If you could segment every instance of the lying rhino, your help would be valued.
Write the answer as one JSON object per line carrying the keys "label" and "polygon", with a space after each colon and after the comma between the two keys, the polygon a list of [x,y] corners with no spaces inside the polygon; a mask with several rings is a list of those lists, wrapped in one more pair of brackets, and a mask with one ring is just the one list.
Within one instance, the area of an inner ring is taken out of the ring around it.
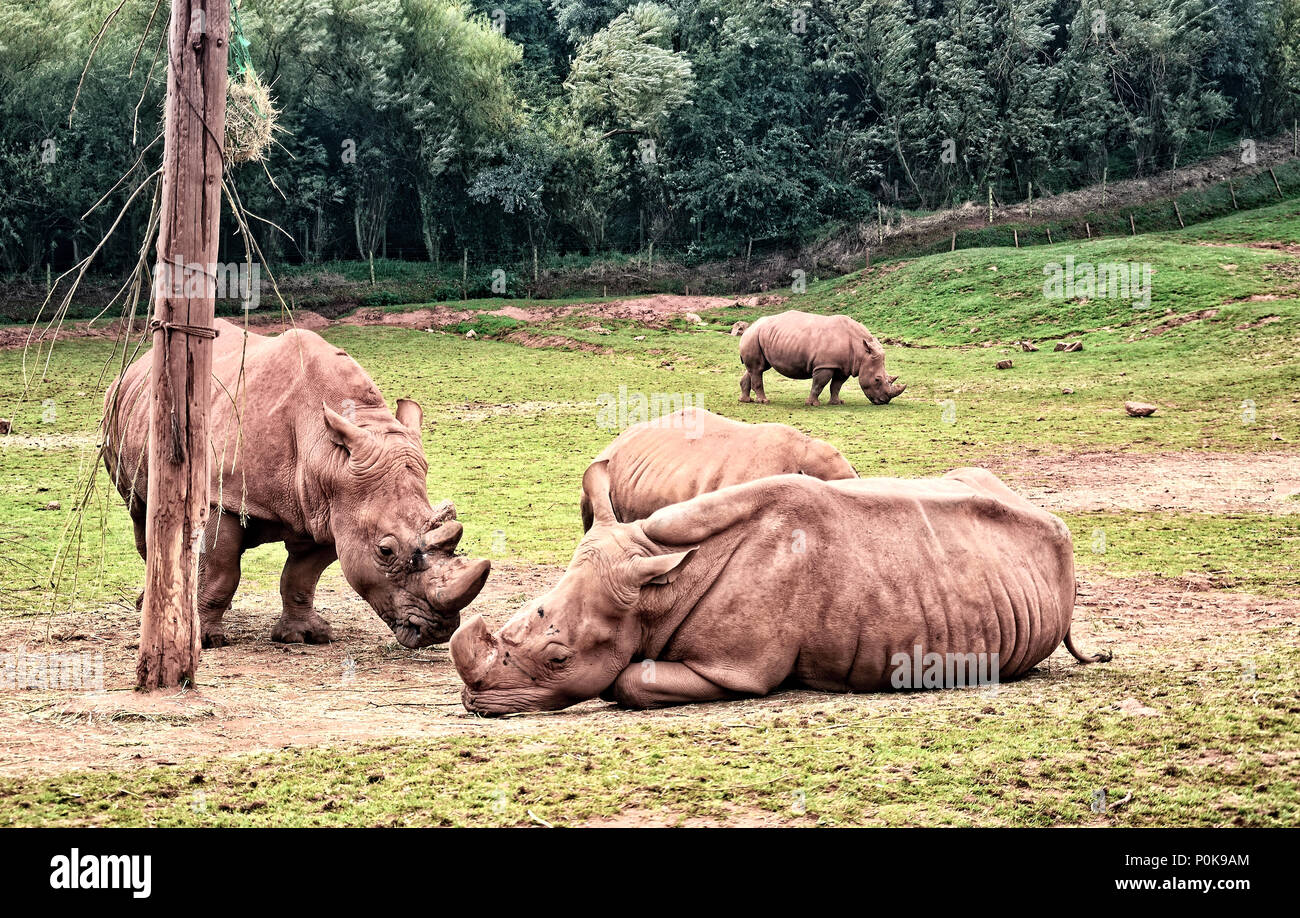
{"label": "lying rhino", "polygon": [[[639,423],[628,428],[596,457],[595,462],[607,461],[610,481],[609,497],[618,521],[641,520],[662,507],[734,484],[783,473],[800,473],[825,480],[856,478],[856,471],[836,448],[823,440],[812,438],[789,426],[773,423],[749,424],[731,420],[698,408],[687,408],[660,419]],[[593,510],[584,493],[581,503],[584,531],[592,528]]]}
{"label": "lying rhino", "polygon": [[[843,404],[838,393],[848,377],[857,377],[863,393],[873,404],[883,405],[906,390],[906,384],[896,384],[897,377],[885,374],[885,355],[882,346],[864,326],[847,316],[826,316],[794,311],[759,318],[744,333],[740,342],[741,362],[746,368],[740,382],[741,392],[740,402],[767,402],[762,380],[763,373],[770,367],[788,378],[813,380],[806,404],[817,407],[822,389],[830,383],[830,405]],[[756,399],[750,397],[751,387]]]}
{"label": "lying rhino", "polygon": [[[421,409],[415,401],[399,400],[395,417],[372,381],[355,360],[311,331],[294,330],[273,338],[248,333],[219,319],[213,347],[213,384],[210,404],[212,509],[201,554],[199,600],[203,646],[225,645],[222,620],[240,581],[240,557],[245,550],[267,542],[284,542],[288,553],[280,584],[283,611],[270,636],[275,641],[321,643],[333,640],[330,626],[313,608],[314,592],[322,571],[337,559],[348,582],[375,609],[404,647],[415,648],[446,640],[459,623],[459,611],[481,591],[491,563],[452,555],[464,531],[450,502],[431,507],[426,490],[427,465],[420,442]],[[105,395],[106,466],[134,522],[136,547],[144,558],[150,358],[136,361]]]}
{"label": "lying rhino", "polygon": [[984,469],[960,469],[936,480],[862,479],[830,482],[789,474],[733,486],[663,508],[641,522],[619,523],[610,504],[607,465],[596,462],[583,479],[596,519],[556,587],[524,607],[494,635],[478,615],[463,624],[450,641],[453,661],[465,684],[461,700],[469,711],[489,715],[561,708],[597,696],[634,708],[766,694],[786,684],[837,692],[963,684],[962,679],[931,681],[934,655],[959,655],[962,667],[977,666],[987,681],[1017,678],[1064,644],[1081,663],[1109,658],[1081,656],[1069,638],[1075,586],[1071,535],[1062,520],[1029,504]]}

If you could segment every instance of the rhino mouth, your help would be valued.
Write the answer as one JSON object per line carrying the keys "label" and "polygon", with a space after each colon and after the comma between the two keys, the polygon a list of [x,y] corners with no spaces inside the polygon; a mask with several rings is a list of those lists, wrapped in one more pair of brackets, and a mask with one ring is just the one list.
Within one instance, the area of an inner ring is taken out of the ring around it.
{"label": "rhino mouth", "polygon": [[435,644],[446,643],[460,625],[460,611],[475,599],[485,584],[490,572],[490,562],[486,560],[475,561],[457,558],[458,563],[449,577],[421,601],[403,601],[388,615],[383,616],[400,644],[409,649],[416,649]]}
{"label": "rhino mouth", "polygon": [[475,692],[466,685],[462,690],[461,696],[462,704],[467,711],[478,716],[487,717],[498,717],[511,714],[532,713],[541,713],[560,710],[571,706],[574,702],[561,696],[542,698],[529,697],[518,690],[497,691],[485,690]]}
{"label": "rhino mouth", "polygon": [[458,612],[445,616],[428,617],[407,612],[405,621],[392,623],[391,628],[399,644],[409,649],[416,649],[435,644],[447,642],[459,625],[460,619]]}

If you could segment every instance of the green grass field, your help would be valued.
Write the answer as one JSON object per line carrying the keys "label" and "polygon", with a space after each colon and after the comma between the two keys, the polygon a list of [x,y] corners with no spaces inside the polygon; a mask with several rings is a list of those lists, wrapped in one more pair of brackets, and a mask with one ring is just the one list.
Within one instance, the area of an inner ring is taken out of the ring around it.
{"label": "green grass field", "polygon": [[[1181,231],[1021,249],[973,249],[873,267],[868,273],[817,283],[782,307],[717,309],[701,328],[679,320],[660,330],[626,322],[572,318],[546,323],[546,334],[570,339],[574,346],[532,348],[496,338],[517,326],[483,320],[480,339],[395,328],[332,326],[323,333],[366,367],[388,398],[414,397],[424,406],[431,497],[456,501],[470,554],[563,565],[580,533],[576,504],[582,469],[618,431],[601,423],[602,409],[625,393],[688,395],[702,406],[745,421],[782,421],[837,444],[863,475],[922,475],[1012,458],[1120,451],[1133,454],[1296,452],[1300,436],[1300,258],[1259,244],[1300,241],[1300,198]],[[1214,671],[1211,656],[1183,658],[1208,667],[1196,680],[1163,673],[1161,707],[1180,716],[1118,720],[1097,714],[1098,705],[1151,695],[1151,672],[1141,669],[1079,669],[1045,698],[1035,679],[987,704],[932,695],[825,700],[788,713],[758,709],[740,726],[682,718],[678,727],[614,713],[529,734],[311,748],[202,763],[206,794],[229,805],[199,812],[191,806],[193,766],[0,779],[0,825],[57,822],[251,824],[509,824],[611,817],[629,807],[708,818],[734,807],[789,814],[791,798],[804,795],[798,821],[830,823],[1047,825],[1088,821],[1086,799],[1098,787],[1153,780],[1164,789],[1121,810],[1123,824],[1295,824],[1296,789],[1265,762],[1282,755],[1282,775],[1296,775],[1298,650],[1292,639],[1260,645],[1235,635],[1224,646],[1252,659],[1261,679],[1248,706],[1230,670]],[[134,598],[142,570],[119,499],[97,473],[79,541],[61,537],[92,473],[102,392],[120,353],[103,338],[59,342],[44,374],[14,350],[0,351],[0,416],[14,419],[14,433],[0,447],[0,617],[39,620],[53,609],[89,609]],[[1266,597],[1300,597],[1300,514],[1107,510],[1067,513],[1082,577],[1212,577],[1216,586]],[[787,307],[852,314],[888,343],[888,369],[910,384],[905,397],[875,408],[849,383],[844,407],[805,408],[806,383],[768,375],[769,405],[737,405],[740,369],[730,323]],[[1103,297],[1084,302],[1045,299],[1044,266],[1072,255],[1077,262],[1147,262],[1154,269],[1150,307]],[[244,590],[274,590],[282,554],[264,546],[245,562]],[[1130,419],[1121,407],[1130,398],[1160,405],[1153,418]],[[69,556],[57,595],[47,587],[56,548]],[[1082,338],[1080,353],[1054,353],[1054,342]],[[1233,759],[1226,773],[1205,760],[1206,749]],[[1098,528],[1108,534],[1105,553],[1088,547]]]}

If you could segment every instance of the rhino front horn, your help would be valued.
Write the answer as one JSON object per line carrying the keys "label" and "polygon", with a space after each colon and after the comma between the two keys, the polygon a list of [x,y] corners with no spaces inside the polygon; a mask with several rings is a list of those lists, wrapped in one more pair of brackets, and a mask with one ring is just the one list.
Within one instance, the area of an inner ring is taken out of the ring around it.
{"label": "rhino front horn", "polygon": [[453,663],[462,680],[468,685],[475,685],[481,682],[496,658],[496,644],[481,614],[475,616],[462,624],[453,635],[450,642],[450,650]]}

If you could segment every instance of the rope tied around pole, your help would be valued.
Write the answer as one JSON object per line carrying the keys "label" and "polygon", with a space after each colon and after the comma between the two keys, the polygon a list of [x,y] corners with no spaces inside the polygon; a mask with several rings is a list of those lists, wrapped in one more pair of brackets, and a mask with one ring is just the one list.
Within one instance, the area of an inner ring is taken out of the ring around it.
{"label": "rope tied around pole", "polygon": [[216,329],[212,327],[197,326],[180,323],[164,322],[155,318],[150,324],[150,331],[155,332],[162,330],[166,332],[177,332],[199,338],[214,339],[218,333]]}

